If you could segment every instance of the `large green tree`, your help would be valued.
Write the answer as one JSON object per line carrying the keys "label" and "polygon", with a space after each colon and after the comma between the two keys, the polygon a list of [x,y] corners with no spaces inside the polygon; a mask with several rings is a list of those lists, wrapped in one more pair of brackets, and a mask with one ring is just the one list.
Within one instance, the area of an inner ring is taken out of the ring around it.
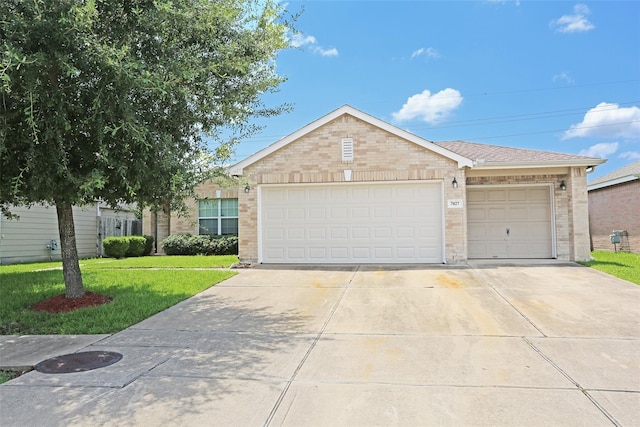
{"label": "large green tree", "polygon": [[[224,160],[234,139],[227,141],[220,135],[248,135],[254,130],[249,123],[253,117],[267,117],[281,113],[287,106],[266,107],[260,95],[277,89],[283,78],[276,73],[274,59],[277,52],[289,46],[283,8],[276,3],[246,0],[54,0],[0,0],[0,209],[9,216],[11,206],[41,203],[56,205],[67,298],[85,295],[75,242],[72,206],[104,201],[113,205],[124,202],[158,207],[189,194],[209,165],[207,159]],[[220,141],[216,149],[208,153],[205,139]]]}

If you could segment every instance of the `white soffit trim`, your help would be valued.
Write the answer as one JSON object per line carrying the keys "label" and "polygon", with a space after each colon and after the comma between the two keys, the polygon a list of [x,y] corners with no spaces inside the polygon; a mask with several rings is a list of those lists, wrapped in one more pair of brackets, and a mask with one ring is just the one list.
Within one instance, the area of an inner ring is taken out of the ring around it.
{"label": "white soffit trim", "polygon": [[607,161],[603,159],[590,159],[586,160],[580,159],[575,160],[550,160],[539,162],[491,162],[477,163],[474,165],[474,169],[497,169],[536,168],[559,167],[567,166],[568,167],[594,167]]}
{"label": "white soffit trim", "polygon": [[345,114],[348,114],[354,117],[425,148],[426,149],[441,155],[457,162],[459,168],[466,167],[473,167],[473,161],[467,158],[441,147],[413,134],[356,109],[348,105],[343,106],[305,126],[297,131],[285,137],[230,167],[230,171],[232,175],[242,175],[244,168],[258,161],[294,141]]}
{"label": "white soffit trim", "polygon": [[636,175],[630,175],[628,176],[619,178],[612,180],[607,181],[600,183],[587,186],[587,190],[590,191],[598,189],[616,185],[625,183],[633,181],[640,179],[640,176]]}

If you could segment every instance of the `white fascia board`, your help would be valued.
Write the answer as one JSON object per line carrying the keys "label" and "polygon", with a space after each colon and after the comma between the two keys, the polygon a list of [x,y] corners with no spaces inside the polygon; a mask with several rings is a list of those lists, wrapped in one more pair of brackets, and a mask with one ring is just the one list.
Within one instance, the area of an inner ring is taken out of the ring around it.
{"label": "white fascia board", "polygon": [[587,186],[587,190],[590,191],[611,186],[617,185],[633,181],[640,179],[640,175],[631,175],[619,178]]}
{"label": "white fascia board", "polygon": [[598,159],[596,160],[568,160],[546,161],[538,163],[526,162],[494,162],[476,163],[473,169],[516,169],[537,168],[560,167],[594,167],[607,161],[603,159]]}
{"label": "white fascia board", "polygon": [[244,168],[256,162],[280,149],[292,142],[345,114],[350,115],[409,141],[457,162],[459,168],[465,167],[473,167],[473,161],[430,142],[409,132],[403,130],[354,108],[348,105],[345,105],[341,107],[285,137],[252,155],[240,162],[230,167],[230,171],[232,175],[242,175]]}

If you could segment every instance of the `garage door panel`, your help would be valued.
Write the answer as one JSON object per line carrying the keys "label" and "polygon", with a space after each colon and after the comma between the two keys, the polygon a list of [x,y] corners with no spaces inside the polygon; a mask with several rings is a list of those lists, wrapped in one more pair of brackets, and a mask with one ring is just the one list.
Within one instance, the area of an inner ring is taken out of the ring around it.
{"label": "garage door panel", "polygon": [[469,258],[551,258],[553,253],[552,212],[550,190],[548,186],[539,187],[507,187],[499,189],[481,188],[470,188],[467,193],[468,209],[468,236]]}
{"label": "garage door panel", "polygon": [[345,207],[332,207],[330,211],[331,218],[337,218],[344,219],[348,218],[348,209]]}
{"label": "garage door panel", "polygon": [[305,213],[305,209],[299,208],[291,208],[287,210],[287,219],[292,221],[299,220],[305,220],[306,218]]}
{"label": "garage door panel", "polygon": [[491,221],[501,221],[505,220],[508,216],[508,208],[506,207],[487,207],[487,219]]}
{"label": "garage door panel", "polygon": [[373,187],[373,196],[377,199],[381,201],[386,201],[388,202],[392,200],[393,190],[390,186],[375,186],[377,187]]}
{"label": "garage door panel", "polygon": [[301,190],[292,190],[287,193],[287,200],[293,202],[301,202],[305,200],[306,196],[306,192]]}
{"label": "garage door panel", "polygon": [[487,193],[486,200],[489,202],[507,201],[507,194],[506,190],[501,189],[497,189],[495,190],[489,190]]}
{"label": "garage door panel", "polygon": [[370,258],[371,258],[371,253],[370,248],[366,247],[354,247],[353,250],[353,258],[356,260],[366,260]]}
{"label": "garage door panel", "polygon": [[[469,206],[467,212],[468,220],[472,221],[476,221],[485,220],[487,219],[486,209],[483,207],[473,207]],[[469,200],[468,203],[472,203]]]}
{"label": "garage door panel", "polygon": [[281,220],[284,218],[285,214],[284,210],[281,208],[270,208],[272,209],[267,209],[264,215],[266,219],[271,220]]}
{"label": "garage door panel", "polygon": [[524,206],[513,206],[508,208],[508,218],[510,222],[517,221],[524,221],[528,220],[529,216],[529,209]]}
{"label": "garage door panel", "polygon": [[352,208],[351,213],[351,217],[355,219],[368,219],[370,216],[370,209],[367,207],[361,207],[360,206]]}
{"label": "garage door panel", "polygon": [[326,212],[325,208],[321,207],[310,207],[308,211],[309,215],[309,219],[314,220],[322,219],[326,218]]}
{"label": "garage door panel", "polygon": [[312,227],[308,229],[308,233],[309,239],[323,240],[326,239],[327,234],[325,228],[316,228]]}
{"label": "garage door panel", "polygon": [[370,232],[369,228],[365,227],[355,227],[353,228],[352,229],[352,238],[355,239],[369,239],[370,237]]}
{"label": "garage door panel", "polygon": [[342,201],[346,201],[348,198],[348,194],[346,189],[342,188],[339,188],[335,187],[337,188],[332,188],[328,190],[327,198],[324,200]]}
{"label": "garage door panel", "polygon": [[331,230],[330,235],[332,239],[348,239],[349,237],[348,229],[345,227],[333,227],[335,228],[331,228]]}
{"label": "garage door panel", "polygon": [[349,259],[349,251],[347,247],[333,247],[331,248],[330,249],[330,255],[332,259],[334,259],[339,262],[340,261],[344,261]]}
{"label": "garage door panel", "polygon": [[292,246],[288,247],[286,252],[289,259],[304,259],[305,257],[305,248],[303,247],[290,247]]}
{"label": "garage door panel", "polygon": [[292,240],[304,240],[305,238],[305,229],[303,228],[291,228],[287,229],[287,239]]}
{"label": "garage door panel", "polygon": [[269,240],[281,241],[284,240],[285,232],[285,230],[281,228],[270,228],[267,232],[265,238]]}
{"label": "garage door panel", "polygon": [[525,202],[527,199],[527,191],[524,189],[520,190],[516,189],[512,189],[507,192],[507,197],[508,201],[513,202]]}
{"label": "garage door panel", "polygon": [[470,242],[479,240],[482,241],[486,240],[487,236],[487,230],[485,224],[469,224],[468,229],[468,239]]}
{"label": "garage door panel", "polygon": [[[296,186],[295,191],[289,186],[268,186],[261,188],[262,236],[261,262],[325,262],[330,263],[367,262],[423,262],[442,263],[442,199],[440,183],[421,182],[415,183],[354,184]],[[295,241],[295,246],[292,251],[287,250]],[[295,197],[288,197],[290,192],[295,193]]]}

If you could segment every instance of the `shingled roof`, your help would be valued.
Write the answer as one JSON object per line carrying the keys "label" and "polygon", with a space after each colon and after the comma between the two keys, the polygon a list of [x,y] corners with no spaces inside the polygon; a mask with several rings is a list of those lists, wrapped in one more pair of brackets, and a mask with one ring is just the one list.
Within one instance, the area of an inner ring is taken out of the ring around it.
{"label": "shingled roof", "polygon": [[520,166],[553,166],[564,165],[587,166],[595,166],[604,163],[606,160],[590,157],[570,154],[518,148],[500,146],[460,141],[448,141],[446,142],[434,142],[439,146],[448,150],[475,161],[474,167],[502,167],[509,166],[513,167]]}
{"label": "shingled roof", "polygon": [[610,173],[596,179],[589,183],[588,189],[592,190],[609,186],[623,183],[640,179],[640,161],[636,161],[636,162],[629,164]]}

